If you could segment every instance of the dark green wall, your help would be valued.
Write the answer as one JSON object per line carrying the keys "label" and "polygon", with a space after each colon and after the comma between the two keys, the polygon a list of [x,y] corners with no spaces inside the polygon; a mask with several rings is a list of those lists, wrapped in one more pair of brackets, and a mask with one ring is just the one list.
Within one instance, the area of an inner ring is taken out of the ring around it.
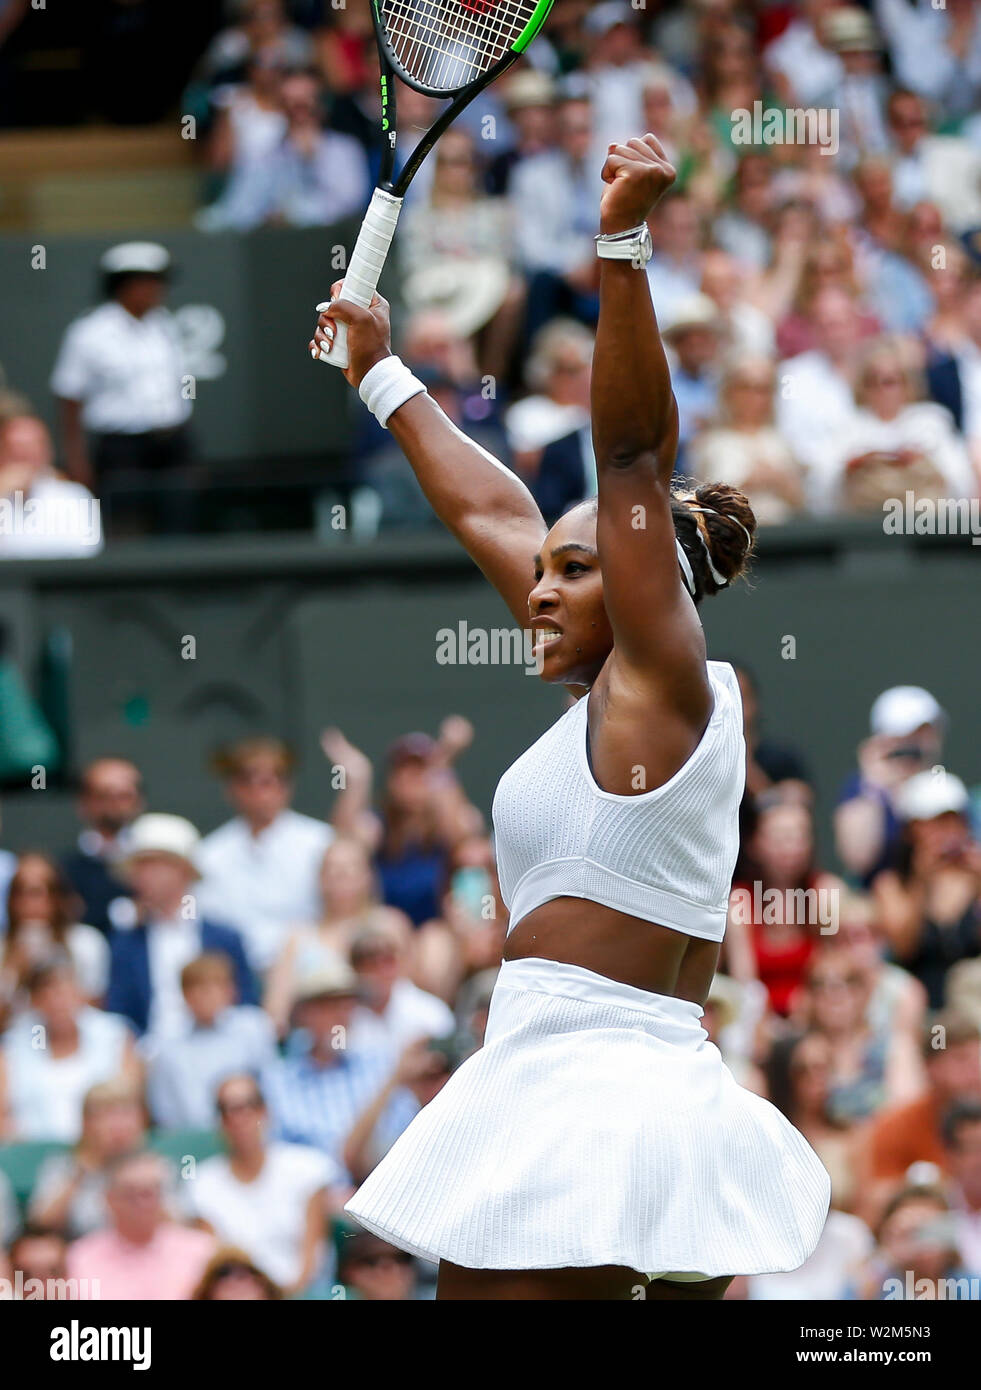
{"label": "dark green wall", "polygon": [[[145,234],[168,245],[176,265],[169,307],[200,305],[216,307],[224,321],[224,333],[217,350],[226,358],[226,370],[218,379],[198,381],[194,421],[200,457],[213,463],[342,455],[350,442],[352,394],[338,372],[311,361],[306,345],[316,325],[315,307],[341,272],[335,269],[337,248],[350,248],[357,231],[356,219],[325,230],[269,229],[249,235],[203,235],[192,230]],[[71,320],[98,302],[100,291],[96,267],[101,253],[119,237],[35,237],[0,235],[0,362],[7,385],[26,393],[49,423],[54,419],[48,383],[61,336]],[[33,269],[37,246],[43,245],[45,269]]]}
{"label": "dark green wall", "polygon": [[[563,696],[513,667],[444,666],[436,663],[436,634],[441,627],[509,627],[504,608],[455,545],[437,534],[385,545],[320,547],[306,539],[119,546],[97,561],[0,566],[0,602],[18,660],[32,673],[42,636],[56,625],[69,629],[73,642],[70,688],[76,764],[106,750],[133,756],[145,770],[154,807],[185,812],[208,830],[224,816],[220,792],[206,771],[207,755],[223,740],[244,732],[275,731],[293,741],[302,757],[299,808],[317,813],[326,810],[331,794],[317,739],[322,726],[334,723],[376,757],[395,736],[417,726],[433,730],[443,714],[459,711],[474,720],[479,738],[461,764],[468,787],[486,812],[500,771],[561,711]],[[803,527],[765,535],[751,589],[740,587],[702,607],[711,655],[748,661],[760,678],[768,734],[802,747],[819,781],[822,820],[867,728],[868,707],[876,694],[891,683],[918,683],[929,687],[952,715],[946,764],[969,782],[981,782],[981,749],[977,729],[981,681],[979,551],[966,542],[887,538],[872,524]],[[63,790],[9,794],[4,799],[4,844],[60,843],[72,833],[70,795]],[[188,634],[197,640],[196,660],[181,660],[181,641]],[[796,659],[781,658],[787,636],[796,639]]]}

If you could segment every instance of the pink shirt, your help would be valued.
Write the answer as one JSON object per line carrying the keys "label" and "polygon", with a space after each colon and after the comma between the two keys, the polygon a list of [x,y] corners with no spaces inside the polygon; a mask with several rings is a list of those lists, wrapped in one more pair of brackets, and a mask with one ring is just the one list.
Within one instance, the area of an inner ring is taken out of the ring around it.
{"label": "pink shirt", "polygon": [[148,1245],[133,1245],[111,1230],[98,1231],[77,1240],[69,1247],[67,1255],[67,1277],[99,1281],[98,1297],[104,1300],[147,1301],[184,1300],[189,1298],[217,1244],[211,1235],[169,1222],[162,1224]]}

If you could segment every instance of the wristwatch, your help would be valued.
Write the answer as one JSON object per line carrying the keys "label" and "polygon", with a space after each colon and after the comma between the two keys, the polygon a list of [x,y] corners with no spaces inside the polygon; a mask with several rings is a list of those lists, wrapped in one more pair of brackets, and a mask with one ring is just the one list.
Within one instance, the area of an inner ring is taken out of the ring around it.
{"label": "wristwatch", "polygon": [[642,269],[653,256],[653,246],[649,227],[646,222],[636,227],[621,233],[595,236],[597,255],[605,259],[630,261],[634,268]]}

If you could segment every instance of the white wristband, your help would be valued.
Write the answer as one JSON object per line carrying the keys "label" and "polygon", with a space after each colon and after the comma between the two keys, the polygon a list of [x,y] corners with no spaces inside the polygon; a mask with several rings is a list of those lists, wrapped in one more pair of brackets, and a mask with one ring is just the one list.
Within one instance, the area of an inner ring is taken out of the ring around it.
{"label": "white wristband", "polygon": [[427,390],[424,383],[417,379],[399,357],[392,355],[376,363],[363,377],[359,387],[359,396],[383,428],[387,428],[387,422],[392,413],[412,397]]}

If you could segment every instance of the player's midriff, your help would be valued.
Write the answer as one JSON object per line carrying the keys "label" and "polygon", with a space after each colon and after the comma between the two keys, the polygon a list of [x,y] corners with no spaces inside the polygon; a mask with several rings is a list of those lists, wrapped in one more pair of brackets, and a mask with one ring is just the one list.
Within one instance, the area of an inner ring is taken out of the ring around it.
{"label": "player's midriff", "polygon": [[720,943],[693,937],[588,900],[570,897],[554,899],[538,907],[521,920],[505,940],[504,959],[539,957],[577,965],[636,988],[704,1004],[720,956]]}

